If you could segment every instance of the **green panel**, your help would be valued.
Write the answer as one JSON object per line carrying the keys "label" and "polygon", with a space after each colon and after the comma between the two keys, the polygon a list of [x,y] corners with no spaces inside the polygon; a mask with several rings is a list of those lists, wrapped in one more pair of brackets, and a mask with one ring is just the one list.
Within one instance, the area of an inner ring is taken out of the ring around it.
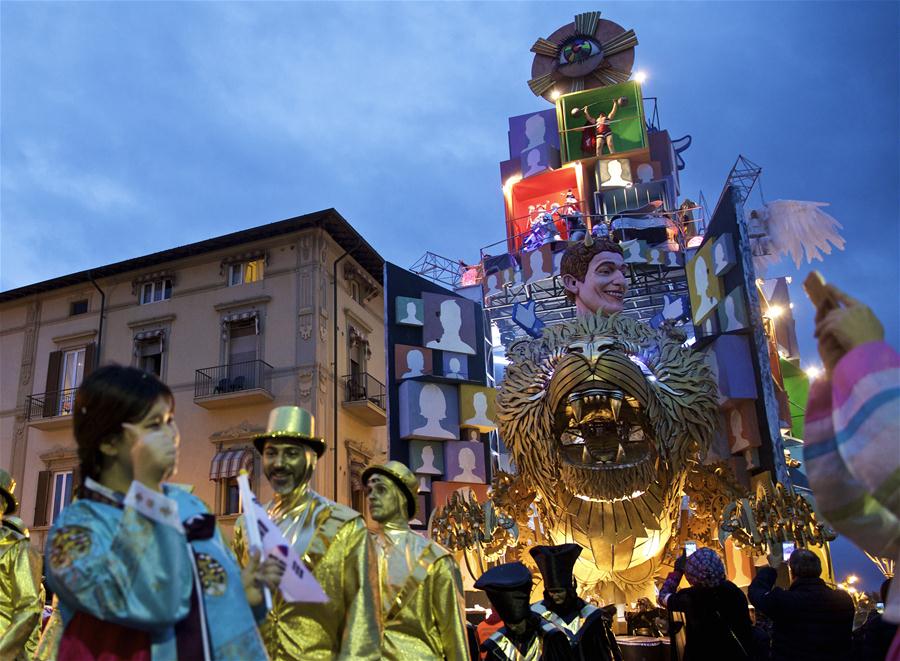
{"label": "green panel", "polygon": [[797,438],[802,438],[805,412],[807,404],[809,387],[809,379],[805,372],[782,358],[780,362],[784,387],[789,399],[791,420],[791,435]]}
{"label": "green panel", "polygon": [[610,123],[616,153],[648,148],[648,144],[641,88],[637,81],[627,81],[620,84],[592,89],[561,96],[557,101],[557,116],[561,134],[560,138],[561,156],[564,162],[594,157],[594,153],[583,153],[581,148],[582,134],[581,129],[587,124],[583,113],[571,114],[572,108],[581,108],[587,105],[592,116],[602,111],[608,113],[612,109],[614,100],[623,97],[628,99],[627,104],[619,108],[614,118]]}

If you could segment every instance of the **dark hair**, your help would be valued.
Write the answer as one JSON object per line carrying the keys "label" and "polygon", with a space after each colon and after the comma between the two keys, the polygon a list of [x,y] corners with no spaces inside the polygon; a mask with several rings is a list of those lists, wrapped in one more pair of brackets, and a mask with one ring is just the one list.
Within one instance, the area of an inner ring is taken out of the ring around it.
{"label": "dark hair", "polygon": [[101,444],[119,436],[123,430],[122,423],[139,423],[148,413],[160,397],[167,397],[174,407],[174,400],[171,390],[155,376],[136,368],[116,365],[109,365],[99,368],[88,375],[77,390],[74,402],[73,429],[78,448],[82,477],[98,478],[103,463],[99,449]]}
{"label": "dark hair", "polygon": [[[609,252],[624,255],[623,250],[619,244],[607,238],[595,238],[590,246],[585,245],[584,241],[579,241],[568,246],[563,255],[560,265],[560,276],[571,275],[579,282],[584,282],[591,261],[596,255],[605,252]],[[566,289],[566,295],[570,303],[575,301],[575,294]]]}
{"label": "dark hair", "polygon": [[822,571],[822,566],[820,558],[814,553],[807,549],[797,549],[791,553],[789,560],[789,567],[794,578],[816,578],[820,576]]}

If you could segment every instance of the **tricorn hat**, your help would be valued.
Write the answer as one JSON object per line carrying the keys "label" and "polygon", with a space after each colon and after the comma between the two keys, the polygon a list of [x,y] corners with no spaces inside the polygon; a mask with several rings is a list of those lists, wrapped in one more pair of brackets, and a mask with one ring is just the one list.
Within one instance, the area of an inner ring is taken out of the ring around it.
{"label": "tricorn hat", "polygon": [[262,454],[265,441],[270,439],[282,442],[301,444],[311,447],[319,457],[323,456],[326,447],[323,439],[315,435],[315,425],[314,416],[308,411],[298,406],[282,406],[275,408],[270,412],[266,431],[255,436],[253,440],[256,449]]}
{"label": "tricorn hat", "polygon": [[397,485],[406,497],[408,518],[412,519],[417,515],[417,502],[418,482],[415,476],[409,468],[400,462],[392,460],[384,464],[375,464],[368,467],[363,471],[361,478],[362,483],[366,484],[369,478],[374,474],[384,475]]}
{"label": "tricorn hat", "polygon": [[0,469],[0,496],[3,500],[3,514],[11,514],[16,511],[18,504],[13,494],[16,484],[10,473],[4,469]]}
{"label": "tricorn hat", "polygon": [[485,592],[498,615],[505,621],[517,621],[519,617],[528,612],[531,592],[533,586],[531,573],[525,565],[519,562],[513,562],[499,565],[489,569],[474,583],[474,587]]}
{"label": "tricorn hat", "polygon": [[573,586],[573,568],[576,561],[583,549],[580,545],[572,543],[553,546],[538,545],[530,549],[530,553],[534,559],[543,577],[545,588],[568,588]]}

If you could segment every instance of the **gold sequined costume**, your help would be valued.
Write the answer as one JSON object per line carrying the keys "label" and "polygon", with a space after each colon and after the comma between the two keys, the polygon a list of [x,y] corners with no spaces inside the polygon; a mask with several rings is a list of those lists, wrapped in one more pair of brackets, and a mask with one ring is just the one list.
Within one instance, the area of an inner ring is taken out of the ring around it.
{"label": "gold sequined costume", "polygon": [[[363,518],[358,512],[321,496],[305,485],[282,497],[277,495],[267,507],[268,513],[317,579],[329,600],[323,604],[287,603],[279,593],[273,594],[273,607],[260,629],[268,652],[273,661],[301,659],[310,661],[340,659],[380,659],[381,625],[375,556]],[[241,519],[235,530],[234,547],[238,557],[246,561],[247,551]]]}
{"label": "gold sequined costume", "polygon": [[456,562],[446,549],[407,528],[397,528],[387,525],[380,531],[373,534],[377,556],[382,597],[384,629],[383,658],[394,660],[411,660],[442,659],[466,661],[468,658],[461,576]]}
{"label": "gold sequined costume", "polygon": [[43,590],[41,585],[42,563],[40,555],[31,549],[28,531],[20,520],[12,515],[18,506],[13,495],[15,483],[7,471],[0,469],[0,504],[4,512],[0,536],[0,659],[6,660],[31,658],[35,652],[40,635],[40,627],[43,608]]}

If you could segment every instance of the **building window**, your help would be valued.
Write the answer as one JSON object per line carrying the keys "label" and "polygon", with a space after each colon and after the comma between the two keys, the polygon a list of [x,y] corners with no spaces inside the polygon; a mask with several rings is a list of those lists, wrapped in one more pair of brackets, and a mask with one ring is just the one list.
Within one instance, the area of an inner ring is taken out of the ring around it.
{"label": "building window", "polygon": [[164,300],[170,299],[172,294],[172,281],[168,278],[144,283],[141,285],[140,304],[143,305]]}
{"label": "building window", "polygon": [[53,474],[50,511],[50,525],[54,524],[60,512],[71,502],[73,491],[73,470],[56,472]]}
{"label": "building window", "polygon": [[138,342],[137,350],[138,356],[137,366],[144,371],[152,374],[158,377],[162,375],[162,339],[158,337],[152,339],[144,340]]}
{"label": "building window", "polygon": [[234,286],[258,281],[263,279],[264,263],[264,259],[258,259],[236,263],[229,265],[229,271],[228,282],[229,286]]}
{"label": "building window", "polygon": [[361,292],[361,288],[359,284],[355,279],[350,282],[350,288],[351,298],[356,302],[363,305],[363,300]]}
{"label": "building window", "polygon": [[75,301],[70,303],[70,316],[74,316],[87,313],[88,311],[88,299],[82,299],[84,300]]}
{"label": "building window", "polygon": [[217,513],[221,515],[239,514],[241,510],[241,503],[237,477],[241,470],[247,470],[252,489],[255,477],[255,450],[246,447],[218,451],[211,462],[210,479],[217,483]]}
{"label": "building window", "polygon": [[59,390],[61,394],[56,415],[71,415],[74,398],[74,391],[81,383],[84,375],[86,347],[76,349],[64,351],[62,357],[62,368],[60,374]]}

